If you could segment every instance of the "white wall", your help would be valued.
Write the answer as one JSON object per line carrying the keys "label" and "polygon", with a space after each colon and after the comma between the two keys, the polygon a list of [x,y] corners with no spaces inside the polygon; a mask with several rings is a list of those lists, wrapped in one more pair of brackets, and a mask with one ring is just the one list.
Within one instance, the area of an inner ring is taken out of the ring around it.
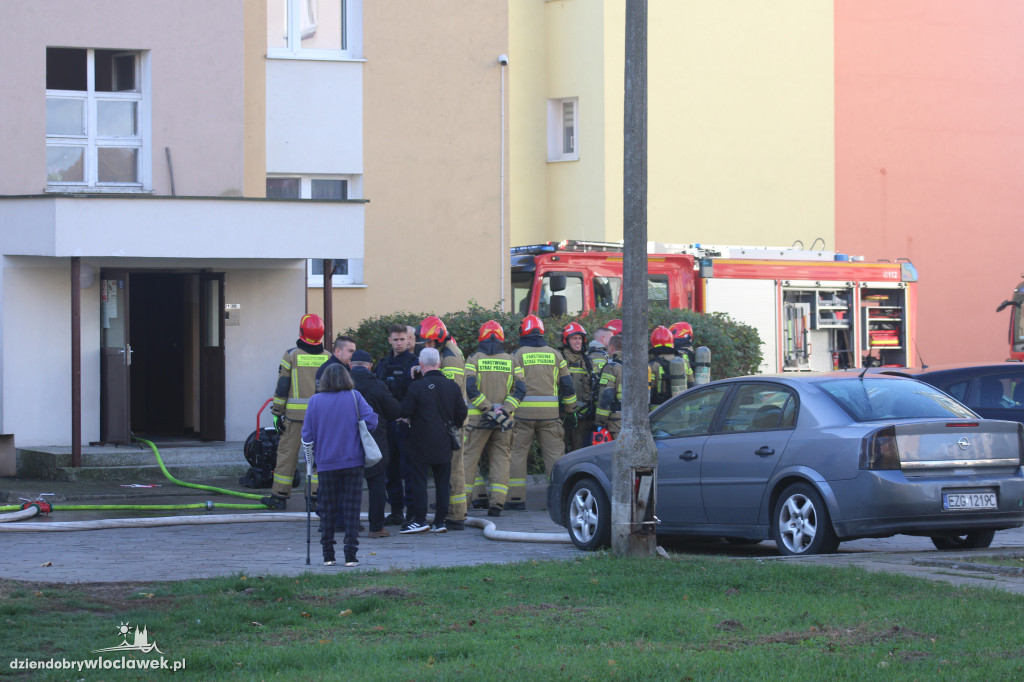
{"label": "white wall", "polygon": [[[97,281],[82,291],[82,438],[84,443],[100,439],[100,340],[98,275],[101,267],[146,268],[175,267],[225,272],[225,301],[241,304],[241,324],[225,328],[226,382],[226,440],[241,441],[255,428],[256,413],[263,401],[272,396],[276,384],[277,368],[283,351],[295,345],[299,322],[305,303],[305,260],[248,261],[121,259],[83,259],[82,265],[94,268]],[[0,434],[14,434],[16,447],[71,445],[70,267],[68,258],[2,257],[0,261],[0,373],[3,379],[0,400]]]}
{"label": "white wall", "polygon": [[359,174],[363,173],[362,62],[350,62],[267,59],[267,173],[324,174]]}

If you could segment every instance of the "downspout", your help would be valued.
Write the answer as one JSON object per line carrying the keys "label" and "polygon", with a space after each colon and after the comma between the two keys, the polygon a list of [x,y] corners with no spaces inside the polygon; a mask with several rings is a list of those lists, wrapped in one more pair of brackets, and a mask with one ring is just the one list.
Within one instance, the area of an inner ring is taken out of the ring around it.
{"label": "downspout", "polygon": [[504,219],[505,201],[505,176],[504,172],[505,162],[505,70],[508,64],[508,55],[502,54],[497,58],[500,65],[500,169],[499,173],[500,181],[500,256],[499,260],[500,282],[499,300],[502,312],[506,311],[505,288],[505,277],[506,273],[505,260],[506,249],[505,244],[505,223]]}
{"label": "downspout", "polygon": [[323,271],[323,292],[324,322],[325,332],[323,341],[325,349],[330,352],[334,340],[333,335],[333,277],[335,261],[331,259],[323,259],[322,267]]}

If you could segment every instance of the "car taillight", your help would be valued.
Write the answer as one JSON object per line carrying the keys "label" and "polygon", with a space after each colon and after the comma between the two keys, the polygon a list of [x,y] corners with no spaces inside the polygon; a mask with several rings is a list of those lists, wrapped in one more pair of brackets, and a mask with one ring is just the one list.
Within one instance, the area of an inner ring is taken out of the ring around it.
{"label": "car taillight", "polygon": [[901,470],[901,465],[894,426],[888,426],[873,433],[866,437],[863,442],[860,465],[860,469],[873,470]]}

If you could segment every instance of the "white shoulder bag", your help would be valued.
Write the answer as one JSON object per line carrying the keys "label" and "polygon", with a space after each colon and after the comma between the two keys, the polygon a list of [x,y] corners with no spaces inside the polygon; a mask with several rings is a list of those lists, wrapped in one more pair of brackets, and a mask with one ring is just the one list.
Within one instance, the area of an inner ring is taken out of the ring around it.
{"label": "white shoulder bag", "polygon": [[365,467],[369,468],[380,462],[383,457],[378,445],[369,430],[364,420],[359,418],[359,404],[353,389],[352,393],[355,406],[358,426],[360,434],[360,438],[364,451],[365,463]]}

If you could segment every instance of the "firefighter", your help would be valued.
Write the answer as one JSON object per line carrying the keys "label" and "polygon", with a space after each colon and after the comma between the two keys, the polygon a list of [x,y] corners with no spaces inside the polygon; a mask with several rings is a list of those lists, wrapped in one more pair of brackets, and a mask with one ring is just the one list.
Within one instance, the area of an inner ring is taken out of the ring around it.
{"label": "firefighter", "polygon": [[[438,349],[441,359],[440,371],[449,379],[455,382],[460,388],[464,402],[466,401],[465,364],[464,355],[454,339],[448,332],[442,320],[436,316],[428,316],[420,324],[417,336],[422,339],[425,346]],[[453,450],[450,480],[450,496],[448,514],[445,523],[447,529],[453,531],[464,530],[467,513],[465,477],[463,462],[463,450]],[[456,424],[460,429],[464,424]],[[459,439],[463,438],[461,429]]]}
{"label": "firefighter", "polygon": [[695,366],[695,351],[693,347],[693,330],[691,325],[684,321],[673,323],[669,328],[674,340],[673,344],[675,349],[686,354],[691,368]]}
{"label": "firefighter", "polygon": [[[271,495],[261,498],[261,503],[271,508],[285,509],[290,496],[301,443],[302,424],[309,399],[316,391],[316,371],[332,356],[323,347],[324,323],[319,315],[307,314],[301,318],[297,346],[287,350],[280,362],[277,384],[274,395],[271,411],[274,416],[274,424],[280,434]],[[315,487],[311,486],[311,495],[315,495]]]}
{"label": "firefighter", "polygon": [[601,370],[609,357],[607,346],[609,341],[615,332],[611,327],[606,325],[597,329],[594,340],[591,341],[588,346],[588,357],[590,358],[595,382],[599,376]]}
{"label": "firefighter", "polygon": [[563,420],[565,447],[567,453],[590,445],[593,421],[592,408],[592,394],[594,363],[586,352],[587,333],[584,327],[576,322],[572,322],[563,327],[562,338],[563,343],[561,351],[573,382],[576,396],[581,405],[578,410],[566,414]]}
{"label": "firefighter", "polygon": [[[477,474],[482,455],[486,450],[489,472],[489,496],[483,497],[484,505],[478,504],[478,498],[474,498],[474,507],[487,506],[489,516],[500,516],[508,493],[512,438],[512,418],[527,392],[523,370],[504,349],[504,330],[498,322],[490,319],[481,326],[478,336],[479,343],[477,351],[466,362],[466,390],[468,398],[469,412],[463,455],[467,495],[471,494],[475,484],[483,479]],[[473,484],[468,480],[476,473]]]}
{"label": "firefighter", "polygon": [[595,411],[595,424],[608,430],[612,438],[616,438],[621,428],[622,368],[622,335],[615,335],[609,342],[608,349],[611,354],[610,358],[603,368],[599,378],[599,401]]}
{"label": "firefighter", "polygon": [[672,332],[664,326],[658,326],[651,332],[648,369],[650,397],[649,403],[651,410],[662,404],[672,397],[686,390],[689,378],[693,376],[685,353],[675,351]]}
{"label": "firefighter", "polygon": [[534,439],[538,441],[544,461],[545,471],[548,475],[554,463],[565,454],[563,426],[560,420],[560,405],[567,412],[577,410],[577,399],[566,363],[560,354],[545,343],[543,322],[533,314],[524,317],[520,326],[520,346],[513,354],[513,359],[523,368],[527,391],[526,397],[517,412],[514,424],[509,494],[506,509],[525,510],[525,489],[529,451]]}

